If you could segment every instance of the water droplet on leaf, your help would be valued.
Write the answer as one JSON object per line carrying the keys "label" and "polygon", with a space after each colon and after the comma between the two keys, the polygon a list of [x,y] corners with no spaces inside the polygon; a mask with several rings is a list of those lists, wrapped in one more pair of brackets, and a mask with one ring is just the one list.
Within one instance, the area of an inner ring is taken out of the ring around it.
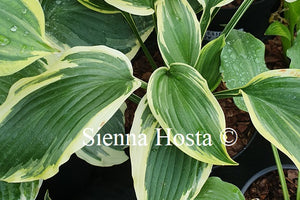
{"label": "water droplet on leaf", "polygon": [[17,31],[18,27],[14,25],[14,26],[11,27],[10,31],[15,32]]}
{"label": "water droplet on leaf", "polygon": [[63,2],[59,0],[56,0],[56,4],[59,5]]}
{"label": "water droplet on leaf", "polygon": [[0,35],[0,46],[5,46],[9,44],[10,42],[10,40],[6,37],[2,35]]}
{"label": "water droplet on leaf", "polygon": [[24,14],[28,13],[27,12],[27,9],[26,8],[21,12]]}

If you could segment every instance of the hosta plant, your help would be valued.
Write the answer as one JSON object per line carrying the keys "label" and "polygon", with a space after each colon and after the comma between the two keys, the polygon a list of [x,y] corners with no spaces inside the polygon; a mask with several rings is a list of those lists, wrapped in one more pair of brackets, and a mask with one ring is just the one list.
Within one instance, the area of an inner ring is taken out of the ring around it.
{"label": "hosta plant", "polygon": [[291,59],[290,68],[299,68],[299,61],[300,39],[300,33],[299,35],[300,27],[300,0],[292,1],[287,1],[281,0],[281,5],[278,10],[273,14],[272,21],[274,21],[270,25],[266,31],[266,35],[275,35],[280,36],[283,48],[284,54]]}
{"label": "hosta plant", "polygon": [[[291,158],[299,169],[300,165],[299,145],[300,141],[299,124],[300,73],[299,69],[267,70],[263,60],[263,44],[247,33],[232,31],[233,27],[252,2],[251,0],[246,0],[225,28],[222,35],[203,47],[202,41],[209,23],[219,8],[232,0],[200,0],[196,1],[176,0],[139,1],[131,0],[66,0],[62,1],[40,0],[0,0],[0,85],[0,152],[0,196],[4,199],[35,199],[42,180],[54,176],[62,165],[75,153],[81,158],[94,165],[101,166],[109,166],[121,163],[129,159],[123,150],[129,145],[135,191],[138,199],[188,199],[244,199],[238,188],[215,177],[208,178],[213,165],[238,165],[229,156],[226,150],[223,131],[226,127],[224,114],[216,99],[233,97],[240,108],[249,112],[252,121],[259,133]],[[155,69],[148,83],[134,77],[130,60],[135,54],[140,44]],[[154,28],[157,33],[157,41],[165,66],[157,67],[143,43]],[[124,116],[125,102],[128,98],[138,104],[130,134],[124,134]],[[212,92],[219,84],[222,79],[229,89],[218,93]],[[145,97],[139,97],[132,93],[141,86],[146,92]],[[202,9],[199,21],[195,13]],[[48,192],[45,198],[50,198]]]}

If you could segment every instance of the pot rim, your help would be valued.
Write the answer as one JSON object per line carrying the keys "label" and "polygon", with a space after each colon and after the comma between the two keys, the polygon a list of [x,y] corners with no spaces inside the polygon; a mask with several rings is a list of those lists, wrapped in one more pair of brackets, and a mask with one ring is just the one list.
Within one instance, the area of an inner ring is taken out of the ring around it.
{"label": "pot rim", "polygon": [[[244,194],[253,182],[254,182],[259,178],[264,175],[272,171],[277,170],[277,166],[275,165],[268,167],[254,174],[244,185],[241,190],[242,193]],[[283,169],[293,169],[297,170],[297,167],[295,165],[291,164],[284,164],[282,165]]]}

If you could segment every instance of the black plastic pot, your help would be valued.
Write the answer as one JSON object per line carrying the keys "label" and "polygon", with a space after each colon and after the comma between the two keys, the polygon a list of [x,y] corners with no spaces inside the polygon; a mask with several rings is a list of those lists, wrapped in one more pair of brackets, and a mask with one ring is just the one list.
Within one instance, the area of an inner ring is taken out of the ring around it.
{"label": "black plastic pot", "polygon": [[[269,20],[271,13],[275,11],[279,4],[279,0],[258,0],[254,2],[244,14],[238,23],[235,28],[241,30],[248,32],[252,34],[256,37],[262,40],[265,38],[264,33],[267,28],[269,24]],[[230,20],[234,14],[237,10],[237,8],[221,8],[218,13],[212,21],[207,31],[204,41],[210,41],[214,39],[219,36],[224,27]]]}
{"label": "black plastic pot", "polygon": [[[245,184],[253,175],[262,170],[268,167],[276,164],[273,156],[272,149],[270,143],[266,140],[258,133],[257,133],[252,142],[246,150],[234,160],[240,164],[237,166],[231,166],[219,167],[213,170],[211,176],[216,176],[220,177],[224,181],[229,182],[237,186],[241,189]],[[286,156],[283,153],[279,152],[281,160],[283,164],[293,164],[293,162]]]}
{"label": "black plastic pot", "polygon": [[[251,185],[253,183],[258,179],[263,176],[270,172],[275,171],[273,170],[277,170],[277,166],[275,165],[268,167],[258,172],[251,177],[245,184],[242,188],[241,190],[243,194],[246,192]],[[284,170],[285,169],[293,169],[297,170],[297,167],[294,165],[290,164],[286,164],[282,166]]]}
{"label": "black plastic pot", "polygon": [[60,172],[53,177],[43,182],[42,187],[39,193],[37,200],[42,200],[47,188],[50,196],[53,200],[65,200],[69,199],[76,200],[124,200],[135,200],[136,198],[133,186],[133,181],[131,175],[131,168],[130,161],[127,161],[123,164],[111,167],[99,167],[93,166],[80,159],[76,155],[72,155],[71,159],[66,163],[60,167]]}

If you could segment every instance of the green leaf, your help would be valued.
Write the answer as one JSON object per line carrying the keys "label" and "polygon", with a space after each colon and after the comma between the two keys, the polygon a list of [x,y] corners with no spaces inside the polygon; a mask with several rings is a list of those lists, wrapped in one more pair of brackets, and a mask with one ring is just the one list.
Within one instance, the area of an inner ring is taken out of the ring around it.
{"label": "green leaf", "polygon": [[290,41],[291,41],[291,35],[289,30],[288,27],[277,21],[270,24],[270,25],[267,29],[265,33],[267,35],[277,35],[283,37],[284,37]]}
{"label": "green leaf", "polygon": [[205,45],[202,49],[197,63],[196,64],[195,69],[205,78],[208,83],[209,87],[212,91],[218,86],[221,80],[220,68],[221,62],[220,56],[223,48],[225,45],[225,39],[224,35],[221,35],[221,36]]}
{"label": "green leaf", "polygon": [[44,197],[44,200],[51,200],[50,196],[49,195],[49,191],[47,190]]}
{"label": "green leaf", "polygon": [[223,182],[220,178],[216,177],[210,177],[206,182],[201,190],[199,194],[195,199],[196,200],[244,200],[245,198],[240,190],[235,185],[225,182]]}
{"label": "green leaf", "polygon": [[270,24],[270,25],[267,29],[265,33],[267,35],[277,35],[281,37],[282,45],[283,45],[284,53],[286,53],[287,49],[289,49],[291,47],[293,39],[293,33],[292,35],[288,28],[288,27],[277,21]]}
{"label": "green leaf", "polygon": [[[61,1],[43,0],[42,5],[45,13],[46,23],[46,32],[51,38],[65,48],[64,45],[72,47],[79,46],[85,46],[104,45],[118,50],[122,52],[132,59],[139,49],[139,42],[124,18],[121,13],[113,14],[105,14],[96,12],[85,7],[75,0]],[[144,17],[136,16],[134,19],[137,25],[137,27],[142,38],[144,41],[149,36],[153,29],[152,16]],[[61,2],[58,5],[57,2]]]}
{"label": "green leaf", "polygon": [[12,86],[6,100],[0,107],[0,152],[6,152],[0,155],[0,180],[11,182],[29,181],[49,178],[58,172],[58,167],[69,159],[70,155],[83,147],[90,139],[84,136],[83,131],[87,128],[96,129],[103,126],[113,115],[133,91],[137,89],[141,83],[133,77],[131,63],[125,55],[113,49],[103,46],[94,47],[75,47],[66,52],[45,72],[35,77],[22,79]]}
{"label": "green leaf", "polygon": [[[244,86],[246,84],[254,77],[259,74],[268,70],[265,64],[264,55],[265,47],[263,43],[250,34],[241,31],[233,30],[232,31],[226,40],[226,44],[221,54],[221,69],[222,75],[228,89],[233,89]],[[242,110],[247,111],[244,103],[242,97],[235,97],[234,100],[235,104]]]}
{"label": "green leaf", "polygon": [[284,17],[286,18],[289,23],[289,27],[291,35],[293,36],[295,28],[297,32],[300,28],[300,1],[298,0],[297,1],[289,3],[285,2],[285,8],[287,8],[284,13]]}
{"label": "green leaf", "polygon": [[135,15],[139,15],[143,16],[150,15],[154,13],[153,5],[153,1],[155,0],[105,0],[105,2],[121,10]]}
{"label": "green leaf", "polygon": [[[122,111],[119,109],[109,121],[99,130],[94,138],[90,141],[88,145],[76,152],[76,155],[80,158],[93,165],[102,167],[106,167],[120,164],[128,160],[128,157],[123,150],[126,146],[125,139],[125,128],[124,113],[125,109]],[[122,141],[115,141],[120,137],[113,134],[122,134]],[[98,131],[89,129],[85,132],[88,134],[90,130],[91,131]]]}
{"label": "green leaf", "polygon": [[121,12],[116,8],[107,3],[103,0],[79,0],[77,1],[88,8],[98,12],[109,14],[113,14]]}
{"label": "green leaf", "polygon": [[131,133],[136,138],[145,138],[146,145],[131,144],[130,149],[132,168],[132,172],[136,194],[138,199],[145,200],[170,199],[174,200],[185,199],[187,200],[194,199],[207,179],[212,169],[212,165],[200,162],[187,155],[174,146],[167,146],[166,140],[161,140],[161,146],[159,146],[157,141],[158,137],[156,131],[159,126],[157,121],[152,114],[148,106],[145,96],[141,101],[136,111]]}
{"label": "green leaf", "polygon": [[188,0],[189,3],[195,12],[195,13],[199,13],[202,9],[202,7],[198,1],[199,0]]}
{"label": "green leaf", "polygon": [[300,136],[300,106],[299,102],[300,98],[300,69],[283,69],[281,70],[274,70],[262,73],[251,80],[245,87],[241,88],[241,91],[252,121],[259,133],[289,157],[300,170],[300,156],[299,152]]}
{"label": "green leaf", "polygon": [[227,4],[228,4],[234,0],[213,0],[215,1],[207,0],[198,0],[200,4],[201,4],[203,8],[203,12],[201,16],[200,23],[202,37],[204,37],[206,31],[211,21],[213,12],[216,8],[221,7]]}
{"label": "green leaf", "polygon": [[37,0],[20,0],[16,1],[6,0],[1,0],[0,3],[0,43],[0,76],[4,76],[12,74],[24,68],[38,59],[55,51],[46,39],[45,34],[45,28],[44,15],[41,6]]}
{"label": "green leaf", "polygon": [[158,44],[163,57],[166,64],[169,65],[176,62],[180,62],[194,66],[199,56],[201,45],[201,39],[199,23],[195,13],[189,4],[186,0],[181,0],[165,1],[161,0],[157,2],[156,6],[158,33]]}
{"label": "green leaf", "polygon": [[42,184],[42,180],[36,180],[38,181],[19,183],[11,183],[1,182],[0,180],[0,199],[3,200],[35,200],[38,194],[40,188]]}
{"label": "green leaf", "polygon": [[225,129],[225,117],[219,104],[210,91],[206,82],[199,73],[193,68],[184,64],[171,64],[170,68],[162,67],[156,70],[151,77],[148,85],[147,92],[150,109],[157,120],[162,127],[170,136],[171,142],[188,155],[200,161],[218,165],[228,165],[237,164],[228,156],[225,146],[221,143],[220,136],[221,132]]}
{"label": "green leaf", "polygon": [[25,68],[11,75],[5,76],[0,77],[0,105],[4,102],[9,92],[9,90],[13,84],[17,82],[19,80],[26,77],[30,77],[38,75],[45,71],[46,69],[43,63],[39,60],[38,60]]}
{"label": "green leaf", "polygon": [[300,56],[299,58],[300,52],[300,31],[298,31],[297,36],[292,47],[291,48],[287,50],[287,55],[291,60],[290,68],[295,68],[300,69]]}

